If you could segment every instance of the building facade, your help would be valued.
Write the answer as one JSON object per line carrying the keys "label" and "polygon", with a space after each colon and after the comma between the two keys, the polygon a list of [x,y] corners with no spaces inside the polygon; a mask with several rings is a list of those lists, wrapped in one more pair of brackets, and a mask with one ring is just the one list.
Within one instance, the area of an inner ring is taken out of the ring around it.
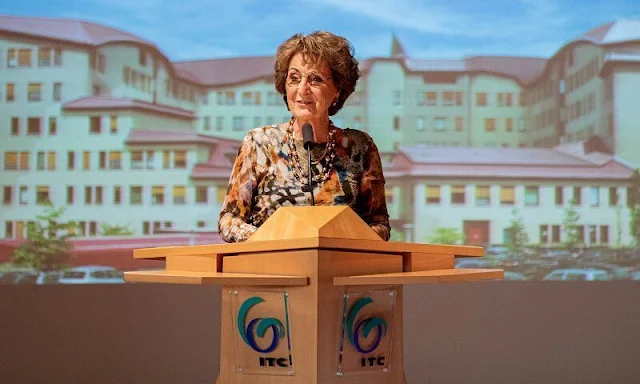
{"label": "building facade", "polygon": [[[628,244],[631,240],[628,227],[629,213],[625,202],[631,171],[640,163],[636,125],[640,112],[632,105],[638,94],[640,21],[624,20],[603,25],[564,45],[550,58],[470,57],[459,60],[421,60],[408,57],[397,40],[389,57],[361,59],[362,77],[354,93],[334,120],[335,125],[363,130],[372,135],[384,157],[390,213],[396,227],[412,241],[426,241],[436,227],[457,227],[471,243],[502,243],[514,208],[524,217],[531,242],[549,244],[563,241],[561,217],[572,195],[580,196],[585,244]],[[168,231],[215,231],[231,167],[241,138],[253,127],[287,121],[290,115],[273,82],[273,56],[173,62],[151,42],[115,29],[82,21],[4,16],[0,17],[0,223],[0,238],[12,239],[26,237],[26,228],[48,201],[66,208],[65,219],[78,222],[79,236],[100,236],[102,225],[128,227],[137,237]],[[501,172],[456,174],[455,168],[472,169],[477,163]],[[554,147],[570,147],[590,140],[596,146],[567,154]],[[428,159],[446,157],[450,174],[423,170],[444,165]],[[539,158],[556,158],[556,163],[539,166]],[[575,167],[588,174],[580,177],[571,174]],[[457,160],[445,155],[452,151],[459,155]],[[531,167],[540,170],[534,176],[527,173]],[[482,163],[487,156],[495,162]]]}

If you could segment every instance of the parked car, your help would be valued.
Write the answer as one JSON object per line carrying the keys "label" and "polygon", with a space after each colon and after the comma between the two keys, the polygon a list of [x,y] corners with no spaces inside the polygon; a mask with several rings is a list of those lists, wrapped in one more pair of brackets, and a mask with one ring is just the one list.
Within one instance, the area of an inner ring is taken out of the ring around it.
{"label": "parked car", "polygon": [[0,279],[0,284],[4,285],[9,284],[36,284],[40,285],[49,284],[57,284],[63,273],[62,271],[53,271],[39,272],[27,269],[16,270],[4,272]]}
{"label": "parked car", "polygon": [[526,276],[520,273],[509,271],[505,271],[504,274],[504,280],[517,281],[522,281],[529,280]]}
{"label": "parked car", "polygon": [[60,284],[119,284],[124,283],[124,281],[122,273],[114,268],[109,266],[100,266],[95,265],[91,266],[81,266],[72,268],[64,273],[64,274],[59,281]]}
{"label": "parked car", "polygon": [[456,259],[455,266],[457,268],[481,269],[486,268],[493,268],[494,264],[490,261],[486,259],[480,258],[475,258],[460,258]]}
{"label": "parked car", "polygon": [[590,269],[567,268],[569,269],[558,269],[554,270],[545,276],[543,280],[564,280],[562,281],[576,280],[597,281],[612,280],[611,276],[606,270],[589,268]]}

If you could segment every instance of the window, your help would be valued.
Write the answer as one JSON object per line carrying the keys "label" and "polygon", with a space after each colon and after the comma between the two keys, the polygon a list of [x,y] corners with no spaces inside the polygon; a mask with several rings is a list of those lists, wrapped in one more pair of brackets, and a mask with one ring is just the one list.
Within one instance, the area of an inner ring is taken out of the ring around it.
{"label": "window", "polygon": [[41,88],[42,88],[40,83],[29,83],[28,86],[28,101],[31,102],[37,102],[41,101]]}
{"label": "window", "polygon": [[120,205],[122,201],[122,187],[120,186],[114,186],[113,195],[113,203],[116,205]]}
{"label": "window", "polygon": [[224,116],[217,116],[216,119],[216,130],[218,131],[222,131],[224,128]]}
{"label": "window", "polygon": [[427,91],[425,95],[426,99],[425,104],[428,105],[433,106],[437,105],[437,92],[431,91],[428,92]]}
{"label": "window", "polygon": [[6,100],[7,102],[11,102],[15,101],[15,84],[13,83],[7,83],[6,86]]}
{"label": "window", "polygon": [[548,227],[550,226],[542,224],[544,225],[540,225],[540,243],[543,244],[547,244],[549,241],[549,232]]}
{"label": "window", "polygon": [[243,130],[244,128],[244,117],[240,116],[234,116],[233,118],[232,129],[235,131]]}
{"label": "window", "polygon": [[175,151],[174,156],[174,168],[179,169],[185,169],[187,164],[185,163],[187,163],[186,159],[187,153],[186,151]]}
{"label": "window", "polygon": [[619,200],[617,189],[616,187],[610,187],[609,190],[609,205],[612,206],[616,206],[618,203],[618,198]]}
{"label": "window", "polygon": [[484,128],[485,132],[495,132],[496,126],[496,119],[494,118],[485,118],[484,124]]}
{"label": "window", "polygon": [[423,117],[417,117],[416,124],[417,127],[417,131],[424,131],[425,129],[425,118]]}
{"label": "window", "polygon": [[512,93],[506,93],[505,96],[505,106],[512,106],[513,104],[513,98]]}
{"label": "window", "polygon": [[18,136],[19,134],[19,118],[15,117],[12,117],[11,120],[11,135],[14,136]]}
{"label": "window", "polygon": [[61,86],[62,84],[58,82],[57,82],[53,84],[53,97],[52,95],[53,101],[61,101]]}
{"label": "window", "polygon": [[83,154],[83,170],[90,170],[91,166],[90,164],[91,162],[90,152],[88,151],[84,151]]}
{"label": "window", "polygon": [[37,186],[36,189],[36,204],[41,205],[48,204],[50,203],[49,188],[48,186]]}
{"label": "window", "polygon": [[69,206],[70,205],[74,204],[74,187],[72,186],[67,186],[66,191],[66,202]]}
{"label": "window", "polygon": [[4,186],[3,189],[3,204],[5,205],[9,205],[12,203],[13,197],[13,187],[9,186]]}
{"label": "window", "polygon": [[535,206],[539,205],[539,187],[537,186],[526,186],[525,189],[525,205],[528,206]]}
{"label": "window", "polygon": [[142,197],[143,187],[141,186],[131,186],[130,189],[130,204],[133,205],[138,205],[142,204]]}
{"label": "window", "polygon": [[15,49],[8,49],[7,56],[7,67],[9,68],[13,68],[17,66],[17,50]]}
{"label": "window", "polygon": [[515,203],[515,190],[514,186],[501,186],[500,193],[500,199],[501,205],[514,205]]}
{"label": "window", "polygon": [[446,117],[435,117],[434,120],[434,131],[437,131],[442,132],[446,130]]}
{"label": "window", "polygon": [[600,244],[609,244],[609,226],[607,225],[601,225],[600,228]]}
{"label": "window", "polygon": [[461,204],[465,204],[465,186],[461,185],[452,185],[451,188],[451,200],[452,204],[461,205]]}
{"label": "window", "polygon": [[40,47],[38,51],[38,66],[41,67],[47,67],[51,66],[51,48],[49,47]]}
{"label": "window", "polygon": [[106,151],[100,151],[99,154],[99,169],[103,170],[106,169],[107,165],[107,155]]}
{"label": "window", "polygon": [[4,170],[17,170],[18,168],[18,153],[16,152],[5,152],[4,155]]}
{"label": "window", "polygon": [[463,118],[458,116],[459,117],[455,117],[455,128],[456,132],[461,132],[463,129]]}
{"label": "window", "polygon": [[184,186],[174,186],[173,189],[173,198],[174,204],[185,204],[186,202],[186,187]]}
{"label": "window", "polygon": [[394,191],[393,187],[385,187],[385,199],[387,204],[393,204],[395,200],[394,197]]}
{"label": "window", "polygon": [[55,117],[49,117],[49,135],[56,135],[57,133],[57,118]]}
{"label": "window", "polygon": [[113,151],[109,152],[109,169],[115,170],[119,170],[122,169],[122,153],[119,151]]}
{"label": "window", "polygon": [[234,105],[235,103],[235,92],[225,92],[223,95],[223,103],[221,104],[230,105]]}
{"label": "window", "polygon": [[100,134],[101,132],[101,117],[99,116],[91,116],[90,119],[90,131],[88,131],[92,134]]}
{"label": "window", "polygon": [[163,204],[164,204],[164,186],[152,186],[152,204],[156,205]]}
{"label": "window", "polygon": [[211,129],[211,118],[210,116],[206,116],[204,117],[203,118],[203,130],[208,131]]}
{"label": "window", "polygon": [[164,151],[163,152],[163,169],[169,169],[171,164],[170,160],[171,158],[171,152],[166,150]]}
{"label": "window", "polygon": [[154,162],[155,164],[154,156],[155,152],[151,150],[147,150],[149,151],[146,151],[146,159],[145,163],[146,165],[146,169],[154,169]]}
{"label": "window", "polygon": [[53,152],[51,151],[47,153],[47,169],[50,171],[55,171],[56,169],[56,152]]}
{"label": "window", "polygon": [[551,241],[556,244],[560,243],[561,239],[560,240],[561,233],[561,229],[560,225],[552,225],[552,237]]}
{"label": "window", "polygon": [[220,186],[218,186],[216,190],[216,203],[223,203],[226,197],[227,188]]}
{"label": "window", "polygon": [[117,121],[117,115],[111,115],[110,118],[110,133],[112,134],[116,134],[118,130]]}
{"label": "window", "polygon": [[103,187],[101,186],[96,186],[95,189],[95,204],[103,204]]}
{"label": "window", "polygon": [[44,170],[45,168],[45,152],[43,151],[38,151],[37,154],[36,169],[39,170]]}
{"label": "window", "polygon": [[28,171],[29,169],[29,152],[25,151],[21,152],[20,153],[20,167],[17,169],[20,169],[22,171]]}
{"label": "window", "polygon": [[393,130],[398,131],[400,130],[400,117],[398,116],[394,116],[393,119]]}
{"label": "window", "polygon": [[93,188],[90,186],[85,186],[84,191],[85,200],[85,204],[92,204],[93,200]]}
{"label": "window", "polygon": [[428,185],[426,188],[426,203],[429,204],[440,204],[441,198],[441,186],[439,185]]}
{"label": "window", "polygon": [[28,129],[27,134],[30,135],[41,135],[41,118],[37,117],[29,117],[28,120]]}
{"label": "window", "polygon": [[596,225],[588,225],[587,228],[588,228],[588,232],[589,240],[590,244],[596,244],[597,242],[597,229]]}
{"label": "window", "polygon": [[131,154],[131,169],[143,169],[144,161],[143,157],[144,153],[143,151],[132,151]]}
{"label": "window", "polygon": [[30,67],[31,65],[31,49],[19,49],[18,52],[18,66],[21,67]]}
{"label": "window", "polygon": [[577,186],[573,188],[573,203],[576,205],[581,205],[581,194],[582,192],[581,187],[577,187]]}
{"label": "window", "polygon": [[561,186],[556,186],[555,189],[555,204],[559,206],[565,205],[564,204],[564,194],[563,196],[564,188]]}
{"label": "window", "polygon": [[196,186],[196,203],[203,204],[209,203],[208,202],[208,190],[207,186]]}
{"label": "window", "polygon": [[146,51],[142,48],[140,48],[138,53],[139,65],[143,67],[146,66],[147,58]]}
{"label": "window", "polygon": [[462,106],[463,104],[463,93],[461,92],[455,92],[456,101],[456,105],[458,106]]}
{"label": "window", "polygon": [[6,221],[5,224],[5,237],[8,238],[13,238],[13,222],[11,221]]}
{"label": "window", "polygon": [[589,191],[589,202],[590,206],[595,207],[599,206],[600,204],[600,191],[599,187],[591,187]]}
{"label": "window", "polygon": [[455,93],[452,91],[444,91],[443,94],[443,100],[442,105],[447,106],[451,106],[455,104]]}
{"label": "window", "polygon": [[487,93],[482,92],[478,92],[477,94],[476,92],[476,106],[487,106]]}
{"label": "window", "polygon": [[488,186],[476,186],[476,205],[481,206],[486,206],[490,205],[490,187]]}
{"label": "window", "polygon": [[513,119],[511,118],[506,118],[505,123],[506,131],[508,132],[512,132],[513,130]]}
{"label": "window", "polygon": [[67,154],[67,169],[69,170],[73,170],[75,167],[75,152],[71,151],[68,151]]}
{"label": "window", "polygon": [[28,187],[26,186],[20,186],[19,191],[19,203],[22,205],[26,205],[28,202]]}

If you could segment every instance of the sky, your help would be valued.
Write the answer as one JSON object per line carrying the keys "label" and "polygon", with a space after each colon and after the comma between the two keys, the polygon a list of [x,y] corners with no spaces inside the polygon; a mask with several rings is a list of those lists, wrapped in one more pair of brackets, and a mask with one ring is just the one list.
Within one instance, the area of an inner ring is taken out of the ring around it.
{"label": "sky", "polygon": [[181,1],[176,0],[3,0],[0,4],[0,14],[6,15],[69,18],[94,22],[129,32],[153,43],[172,61],[248,56],[274,55],[278,45],[296,32],[308,33],[315,30],[326,30],[346,37],[354,47],[359,59],[389,55],[393,35],[397,36],[410,57],[420,59],[456,59],[476,55],[494,55],[550,57],[565,44],[593,28],[618,19],[640,18],[640,0],[450,0],[446,1],[426,0],[200,0]]}

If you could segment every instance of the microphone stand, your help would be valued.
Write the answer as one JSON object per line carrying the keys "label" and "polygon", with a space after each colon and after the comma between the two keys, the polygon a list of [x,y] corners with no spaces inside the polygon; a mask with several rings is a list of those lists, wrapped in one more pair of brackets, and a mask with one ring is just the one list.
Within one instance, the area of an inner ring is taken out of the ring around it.
{"label": "microphone stand", "polygon": [[308,159],[308,186],[311,196],[312,205],[315,206],[315,202],[313,190],[312,179],[312,167],[311,152],[311,148],[310,145],[307,149]]}

